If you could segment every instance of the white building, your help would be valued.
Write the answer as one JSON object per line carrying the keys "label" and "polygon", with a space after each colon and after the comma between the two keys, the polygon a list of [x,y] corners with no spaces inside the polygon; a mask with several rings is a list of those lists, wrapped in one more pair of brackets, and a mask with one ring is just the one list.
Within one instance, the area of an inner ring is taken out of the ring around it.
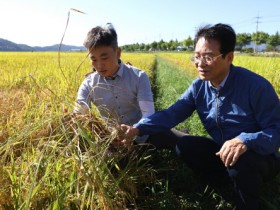
{"label": "white building", "polygon": [[254,48],[256,52],[261,52],[265,51],[265,50],[267,46],[267,44],[263,44],[257,45],[255,47],[255,43],[253,41],[251,42],[250,43],[250,44],[243,46],[242,49],[250,49],[250,48],[254,50]]}

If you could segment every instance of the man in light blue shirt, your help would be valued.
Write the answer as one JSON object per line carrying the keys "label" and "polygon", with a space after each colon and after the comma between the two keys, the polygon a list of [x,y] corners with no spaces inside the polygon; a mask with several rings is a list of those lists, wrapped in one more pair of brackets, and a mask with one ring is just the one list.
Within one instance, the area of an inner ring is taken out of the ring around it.
{"label": "man in light blue shirt", "polygon": [[[106,24],[104,27],[98,26],[89,31],[84,42],[84,46],[88,49],[89,55],[93,69],[93,72],[87,76],[80,86],[78,92],[76,103],[75,112],[86,113],[91,107],[91,102],[95,105],[102,116],[108,120],[112,119],[118,123],[123,123],[131,125],[139,121],[142,117],[146,117],[155,112],[154,111],[153,97],[149,78],[145,72],[130,65],[124,64],[120,61],[121,50],[118,46],[117,39],[117,34],[112,24]],[[147,136],[143,137],[139,137],[137,141],[142,142],[146,140]]]}
{"label": "man in light blue shirt", "polygon": [[[150,82],[147,74],[143,71],[133,66],[127,64],[123,64],[120,59],[121,55],[121,50],[118,46],[117,38],[117,34],[111,23],[103,27],[99,26],[92,28],[88,33],[84,42],[84,45],[88,51],[91,62],[94,71],[86,76],[79,88],[76,103],[75,112],[85,114],[91,108],[91,104],[95,105],[103,118],[105,118],[107,122],[114,121],[115,123],[133,125],[143,118],[147,117],[154,113],[154,105]],[[152,144],[157,148],[175,149],[176,142],[174,139],[176,136],[174,132],[169,131],[159,134],[150,136],[146,135],[137,137],[136,142],[139,143],[148,142]],[[167,136],[166,141],[161,140],[162,135]]]}

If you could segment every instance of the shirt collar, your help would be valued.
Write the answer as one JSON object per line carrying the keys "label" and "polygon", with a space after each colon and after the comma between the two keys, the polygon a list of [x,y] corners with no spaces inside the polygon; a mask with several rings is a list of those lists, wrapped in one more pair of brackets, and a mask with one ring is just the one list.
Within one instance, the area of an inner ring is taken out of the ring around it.
{"label": "shirt collar", "polygon": [[113,80],[117,79],[115,78],[119,76],[120,77],[122,77],[123,73],[123,64],[121,60],[118,61],[119,65],[119,68],[115,75],[108,77],[106,77],[106,79]]}
{"label": "shirt collar", "polygon": [[124,69],[123,71],[123,67],[124,65],[121,61],[120,59],[119,66],[120,66],[118,72],[117,70],[116,76],[118,76],[122,77]]}
{"label": "shirt collar", "polygon": [[229,71],[228,73],[221,83],[216,87],[212,85],[212,84],[209,80],[208,82],[209,86],[217,90],[218,91],[224,86],[227,79],[229,75]]}

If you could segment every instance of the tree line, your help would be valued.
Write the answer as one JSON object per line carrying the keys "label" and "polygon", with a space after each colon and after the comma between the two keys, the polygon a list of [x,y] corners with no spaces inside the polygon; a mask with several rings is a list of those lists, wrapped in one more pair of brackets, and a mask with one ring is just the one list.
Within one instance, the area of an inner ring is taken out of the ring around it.
{"label": "tree line", "polygon": [[[260,31],[255,33],[249,34],[251,33],[241,33],[237,34],[237,38],[236,49],[237,51],[246,52],[253,52],[255,48],[251,47],[245,47],[251,43],[254,45],[266,44],[266,48],[265,51],[274,51],[279,52],[280,48],[280,36],[278,30],[275,34],[271,35],[264,32]],[[173,51],[177,50],[178,51],[193,51],[194,41],[190,36],[188,38],[182,41],[175,40],[171,40],[167,42],[161,39],[159,42],[154,41],[154,42],[148,44],[140,43],[131,44],[122,46],[122,50],[126,52],[145,51]]]}

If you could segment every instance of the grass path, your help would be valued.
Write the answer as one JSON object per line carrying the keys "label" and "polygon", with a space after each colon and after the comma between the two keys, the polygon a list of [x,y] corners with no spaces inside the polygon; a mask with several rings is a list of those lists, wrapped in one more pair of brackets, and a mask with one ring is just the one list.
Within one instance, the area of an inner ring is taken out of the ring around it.
{"label": "grass path", "polygon": [[156,108],[158,109],[162,109],[166,108],[175,102],[181,95],[185,91],[186,87],[190,85],[191,81],[191,78],[187,75],[186,71],[180,70],[174,65],[167,61],[163,58],[158,55],[156,59],[157,59],[157,63],[155,73],[155,98]]}
{"label": "grass path", "polygon": [[[188,73],[185,69],[180,69],[176,66],[163,58],[159,54],[157,57],[157,63],[155,73],[154,90],[155,104],[156,110],[161,110],[166,108],[173,104],[184,92],[191,83],[193,79]],[[178,129],[187,129],[191,134],[196,135],[207,135],[196,113],[186,121],[182,123],[177,126]]]}
{"label": "grass path", "polygon": [[[149,186],[151,199],[146,202],[147,206],[156,208],[157,209],[198,209],[209,210],[216,209],[225,210],[233,208],[233,204],[229,193],[231,188],[229,186],[225,186],[220,189],[205,188],[200,185],[199,181],[194,175],[182,162],[176,155],[175,153],[165,151],[154,154],[153,161],[158,174],[158,179],[154,186]],[[153,89],[154,93],[156,110],[161,110],[168,107],[177,100],[190,84],[193,78],[190,77],[184,69],[178,69],[175,64],[170,63],[158,54],[157,57]],[[280,209],[280,177],[270,182],[265,184],[261,197],[263,209],[272,210]],[[179,129],[186,129],[193,135],[207,135],[203,128],[196,113],[190,118],[176,127]]]}

